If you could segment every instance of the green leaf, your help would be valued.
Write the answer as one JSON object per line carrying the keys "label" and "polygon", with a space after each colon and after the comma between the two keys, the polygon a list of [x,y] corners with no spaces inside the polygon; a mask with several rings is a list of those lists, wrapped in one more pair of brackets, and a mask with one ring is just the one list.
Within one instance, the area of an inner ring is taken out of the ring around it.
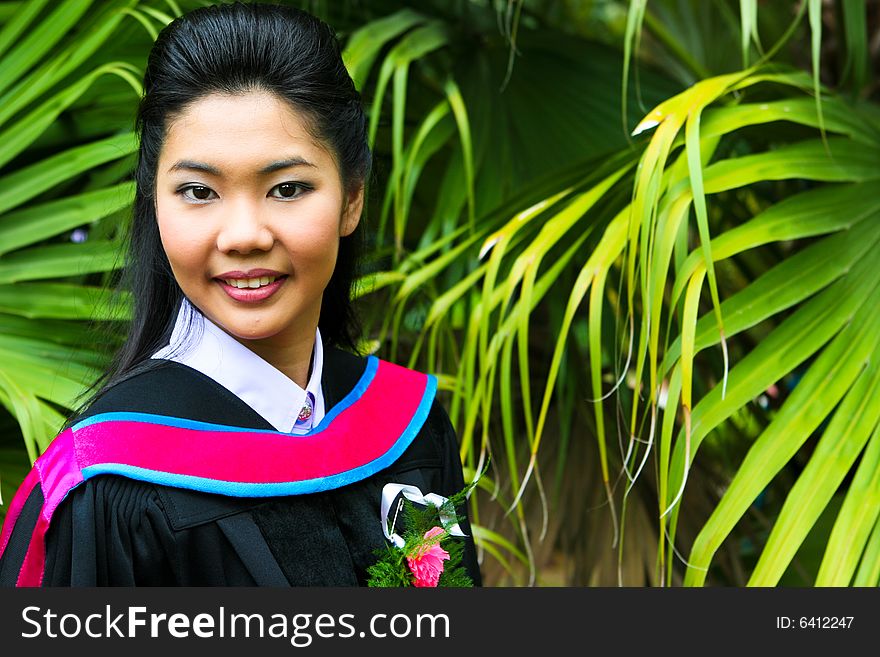
{"label": "green leaf", "polygon": [[39,22],[32,31],[4,56],[3,72],[0,76],[0,94],[8,88],[42,57],[75,25],[92,4],[91,0],[65,0],[48,16]]}
{"label": "green leaf", "polygon": [[876,587],[880,581],[880,519],[875,524],[858,569],[853,585],[859,587],[865,587],[867,586]]}
{"label": "green leaf", "polygon": [[870,59],[869,58],[867,27],[865,18],[867,9],[865,0],[848,0],[841,3],[846,44],[846,60],[844,64],[842,78],[852,77],[855,93],[858,94],[865,86],[868,80],[867,70]]}
{"label": "green leaf", "polygon": [[816,109],[819,119],[820,129],[824,131],[822,105],[820,91],[820,82],[819,78],[822,29],[822,0],[807,0],[809,21],[811,37],[812,70],[813,74],[813,92],[815,97]]}
{"label": "green leaf", "polygon": [[29,459],[33,462],[41,450],[41,446],[48,443],[48,438],[44,433],[44,423],[40,408],[35,397],[29,395],[4,371],[0,368],[0,388],[14,415],[19,423],[27,450]]}
{"label": "green leaf", "polygon": [[92,223],[128,207],[132,203],[134,192],[134,184],[128,182],[112,187],[65,198],[30,207],[0,216],[0,255],[28,245],[33,244],[80,226]]}
{"label": "green leaf", "polygon": [[405,35],[389,52],[382,64],[377,82],[373,104],[370,112],[369,135],[369,144],[374,144],[386,87],[392,76],[396,76],[395,111],[392,120],[395,153],[399,158],[402,153],[403,111],[405,103],[406,76],[410,63],[445,45],[448,41],[448,37],[442,24],[436,22],[421,26]]}
{"label": "green leaf", "polygon": [[634,56],[638,56],[641,31],[641,27],[644,20],[647,0],[630,0],[627,15],[627,20],[624,39],[624,50],[621,99],[623,104],[622,109],[623,129],[624,133],[628,132],[627,118],[628,114],[627,107],[629,77],[630,69]]}
{"label": "green leaf", "polygon": [[378,54],[385,45],[405,32],[426,20],[424,16],[410,9],[406,8],[386,17],[372,21],[352,34],[347,43],[343,55],[343,59],[350,75],[354,81],[356,88],[361,89]]}
{"label": "green leaf", "polygon": [[[97,78],[105,74],[116,74],[131,81],[131,73],[125,65],[106,65],[85,76],[26,115],[19,121],[0,133],[0,168],[19,154],[50,126],[58,116],[80,97],[94,82]],[[136,90],[140,87],[135,80],[132,84]]]}
{"label": "green leaf", "polygon": [[749,56],[750,42],[753,40],[758,43],[757,20],[757,4],[756,0],[740,0],[741,28],[741,37],[742,67],[747,68],[749,64]]}
{"label": "green leaf", "polygon": [[112,241],[92,241],[79,244],[53,245],[22,250],[10,255],[0,258],[0,285],[22,281],[77,276],[95,272],[109,271],[122,267],[121,256],[118,244]]}
{"label": "green leaf", "polygon": [[[84,35],[73,40],[69,46],[61,51],[49,61],[41,64],[12,88],[0,97],[0,126],[42,94],[59,86],[62,80],[81,65],[93,54],[101,48],[116,30],[124,15],[124,8],[135,4],[138,0],[119,0],[95,19],[91,28]],[[130,77],[128,82],[135,82],[139,89],[139,82]]]}
{"label": "green leaf", "polygon": [[816,581],[816,586],[848,586],[853,578],[860,559],[863,554],[870,559],[869,542],[872,528],[876,526],[880,509],[880,424],[874,430],[845,498],[829,538]]}
{"label": "green leaf", "polygon": [[[813,99],[796,97],[757,103],[746,103],[725,107],[707,109],[701,131],[704,138],[729,134],[744,127],[784,121],[817,128],[821,127]],[[866,120],[849,105],[835,97],[822,98],[824,127],[826,131],[842,134],[867,145],[876,146],[880,141],[880,128]]]}
{"label": "green leaf", "polygon": [[475,230],[475,217],[474,182],[475,176],[473,159],[474,159],[470,125],[468,118],[467,110],[458,87],[453,78],[448,78],[444,87],[445,92],[457,124],[462,150],[467,193],[469,223],[471,230]]}
{"label": "green leaf", "polygon": [[128,318],[127,296],[115,303],[103,288],[57,283],[21,283],[0,285],[0,311],[30,318],[93,319],[102,320],[123,320]]}
{"label": "green leaf", "polygon": [[[686,585],[700,584],[705,576],[705,568],[723,538],[776,473],[793,457],[795,452],[835,407],[861,371],[864,363],[880,338],[880,324],[873,315],[880,300],[880,288],[876,274],[871,272],[857,292],[858,299],[840,304],[826,298],[829,293],[840,293],[834,285],[817,298],[828,304],[822,309],[827,317],[831,310],[838,318],[848,322],[812,365],[787,400],[778,414],[752,447],[714,512],[695,540],[685,580]],[[746,392],[745,379],[734,379],[734,373],[760,378],[761,371],[771,374],[774,379],[791,370],[777,362],[787,357],[800,362],[813,353],[818,338],[835,326],[827,320],[818,326],[813,322],[805,322],[796,313],[731,371],[729,397],[738,397],[737,406],[746,402],[739,396]],[[809,341],[786,341],[783,348],[774,337],[788,324],[803,330],[812,329]],[[756,366],[755,359],[769,343],[785,351]],[[702,422],[709,426],[700,427],[703,435],[717,423],[708,421],[708,412],[699,418],[694,412],[694,434]],[[719,406],[714,390],[707,397],[709,409]],[[850,276],[844,282],[852,286],[860,277]],[[762,391],[775,381],[764,379]],[[752,396],[759,392],[751,387]],[[814,304],[807,304],[802,311]]]}
{"label": "green leaf", "polygon": [[[746,222],[731,229],[713,240],[713,257],[718,261],[746,251],[769,243],[800,239],[848,229],[880,211],[880,186],[874,181],[851,185],[830,185],[791,196],[765,210]],[[700,253],[691,253],[677,273],[672,295],[673,304],[679,299],[685,287],[702,259]]]}
{"label": "green leaf", "polygon": [[[880,419],[880,363],[869,351],[864,361],[865,369],[858,377],[837,409],[803,472],[789,494],[750,578],[749,585],[772,586],[778,582],[799,547],[849,472]],[[876,333],[872,350],[875,354],[880,342],[880,332]]]}
{"label": "green leaf", "polygon": [[0,33],[0,56],[2,56],[10,46],[29,26],[45,5],[48,0],[29,0],[26,2],[22,2],[15,10],[12,14],[10,19],[3,25],[3,29]]}
{"label": "green leaf", "polygon": [[[849,272],[853,267],[873,249],[877,247],[878,235],[869,222],[863,222],[851,231],[845,231],[814,244],[769,270],[746,288],[724,301],[722,305],[729,337],[738,334],[783,311],[807,299]],[[700,351],[718,343],[718,333],[712,317],[704,316],[696,323],[695,352]],[[665,374],[670,364],[678,358],[680,345],[678,339],[669,347],[662,370]]]}
{"label": "green leaf", "polygon": [[[96,379],[100,371],[96,369],[72,360],[62,360],[56,363],[50,362],[46,356],[16,350],[21,341],[4,341],[2,368],[26,394],[46,400],[64,408],[71,408],[85,389],[85,383]],[[60,426],[56,424],[45,435],[49,435]],[[9,348],[4,347],[9,343]]]}
{"label": "green leaf", "polygon": [[122,158],[138,150],[134,133],[125,133],[82,146],[78,146],[16,171],[0,178],[0,215],[50,189],[60,182],[71,178],[102,164]]}

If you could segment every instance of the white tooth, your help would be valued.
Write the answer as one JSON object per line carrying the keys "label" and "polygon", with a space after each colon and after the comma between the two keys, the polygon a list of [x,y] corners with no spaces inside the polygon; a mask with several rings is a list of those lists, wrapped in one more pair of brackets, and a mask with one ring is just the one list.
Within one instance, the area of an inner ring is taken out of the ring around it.
{"label": "white tooth", "polygon": [[263,277],[244,279],[224,279],[228,285],[241,289],[255,289],[269,284],[277,280],[277,277],[271,276],[263,276]]}

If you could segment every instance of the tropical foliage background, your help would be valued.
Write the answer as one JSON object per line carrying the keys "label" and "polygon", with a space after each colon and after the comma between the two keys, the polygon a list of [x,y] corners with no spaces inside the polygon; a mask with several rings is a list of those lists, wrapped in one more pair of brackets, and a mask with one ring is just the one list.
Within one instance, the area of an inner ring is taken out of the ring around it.
{"label": "tropical foliage background", "polygon": [[[875,66],[880,48],[880,6],[867,0],[758,2],[754,0],[354,0],[335,2],[293,2],[322,16],[341,33],[347,64],[367,102],[375,159],[367,221],[368,256],[358,293],[369,351],[438,374],[469,476],[489,466],[471,503],[486,584],[637,585],[876,585],[880,576],[880,272],[880,113]],[[0,2],[0,402],[0,492],[6,502],[83,390],[96,376],[125,331],[126,295],[113,293],[132,192],[133,120],[145,57],[158,29],[197,0],[25,0]]]}

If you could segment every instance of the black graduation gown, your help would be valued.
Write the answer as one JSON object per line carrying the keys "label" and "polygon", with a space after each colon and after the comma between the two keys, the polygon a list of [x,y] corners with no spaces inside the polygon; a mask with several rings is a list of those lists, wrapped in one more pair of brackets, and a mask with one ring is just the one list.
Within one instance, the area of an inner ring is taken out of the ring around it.
{"label": "black graduation gown", "polygon": [[[404,452],[388,467],[362,480],[323,492],[277,497],[239,497],[201,492],[109,474],[95,476],[76,486],[58,506],[45,536],[44,586],[178,585],[183,586],[353,586],[366,584],[366,568],[378,559],[374,551],[387,545],[380,523],[380,498],[383,486],[390,482],[415,485],[424,493],[433,492],[448,497],[464,487],[455,433],[443,408],[434,400],[424,424]],[[273,430],[270,424],[231,392],[197,370],[172,361],[155,360],[149,369],[112,387],[76,421],[107,412],[147,413],[258,430]],[[24,503],[0,562],[0,585],[15,586],[44,499],[38,485]],[[333,348],[326,348],[322,384],[327,413],[354,388],[365,369],[368,360]],[[466,535],[463,563],[477,586],[481,577],[468,521],[460,523]]]}

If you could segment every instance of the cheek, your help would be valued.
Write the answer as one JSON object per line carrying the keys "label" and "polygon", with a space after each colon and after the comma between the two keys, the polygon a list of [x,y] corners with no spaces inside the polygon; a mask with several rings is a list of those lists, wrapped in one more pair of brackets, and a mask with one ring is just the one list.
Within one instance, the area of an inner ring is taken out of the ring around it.
{"label": "cheek", "polygon": [[166,241],[163,237],[163,245],[170,265],[175,276],[182,285],[184,279],[203,278],[206,260],[198,244],[194,244],[176,237]]}
{"label": "cheek", "polygon": [[333,270],[338,249],[339,233],[339,207],[331,202],[323,202],[298,209],[296,217],[290,217],[282,224],[275,224],[279,227],[284,224],[283,239],[289,253],[294,268],[318,270]]}
{"label": "cheek", "polygon": [[309,230],[300,235],[294,237],[288,242],[291,262],[295,270],[303,272],[307,270],[319,278],[328,278],[335,265],[338,248],[338,237],[335,233],[324,231]]}
{"label": "cheek", "polygon": [[190,226],[185,226],[183,218],[178,214],[169,209],[160,199],[157,203],[157,222],[162,244],[176,277],[180,280],[181,276],[195,274],[202,269],[205,261],[205,250],[210,236],[200,234]]}

